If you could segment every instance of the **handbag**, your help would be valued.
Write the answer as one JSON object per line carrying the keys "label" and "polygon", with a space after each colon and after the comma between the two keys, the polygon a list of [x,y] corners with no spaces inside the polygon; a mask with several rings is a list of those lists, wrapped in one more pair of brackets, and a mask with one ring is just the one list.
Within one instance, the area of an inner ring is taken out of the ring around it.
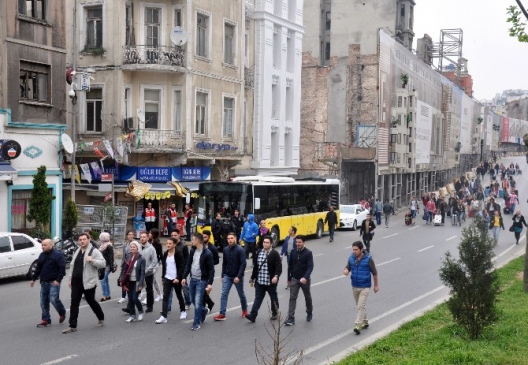
{"label": "handbag", "polygon": [[509,229],[510,232],[515,232],[515,228],[513,224]]}
{"label": "handbag", "polygon": [[102,268],[104,269],[98,269],[98,274],[99,280],[103,280],[105,276],[105,272],[106,268]]}
{"label": "handbag", "polygon": [[117,270],[117,265],[115,262],[112,266],[111,271],[113,273],[115,273]]}

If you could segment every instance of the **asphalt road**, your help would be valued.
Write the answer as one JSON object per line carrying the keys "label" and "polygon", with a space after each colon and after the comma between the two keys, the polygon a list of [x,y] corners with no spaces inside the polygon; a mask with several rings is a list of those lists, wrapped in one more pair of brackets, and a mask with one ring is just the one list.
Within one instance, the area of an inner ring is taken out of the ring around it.
{"label": "asphalt road", "polygon": [[[60,333],[68,324],[58,324],[58,315],[52,307],[53,326],[46,328],[35,328],[40,319],[39,287],[30,288],[28,281],[21,278],[0,280],[1,295],[0,316],[0,364],[165,364],[171,362],[182,364],[256,364],[255,341],[270,350],[272,345],[268,332],[271,328],[266,309],[269,303],[267,296],[256,322],[252,323],[241,317],[240,303],[234,287],[231,291],[226,322],[214,322],[212,317],[217,314],[221,285],[218,271],[211,296],[216,303],[214,310],[198,332],[190,331],[194,310],[190,308],[188,320],[180,321],[177,312],[169,314],[169,323],[162,325],[155,324],[162,302],[155,302],[154,313],[146,314],[143,322],[125,323],[126,316],[115,299],[101,304],[106,316],[106,327],[96,328],[97,319],[85,302],[81,308],[77,333],[65,335]],[[342,270],[351,252],[351,243],[359,238],[359,231],[337,231],[334,242],[330,243],[327,236],[319,240],[308,240],[307,245],[314,253],[315,267],[312,278],[312,295],[314,303],[313,322],[305,322],[305,307],[303,294],[299,294],[295,327],[283,327],[283,336],[288,336],[284,355],[304,350],[304,364],[321,364],[340,358],[348,352],[372,342],[446,298],[448,291],[440,282],[438,272],[444,253],[449,250],[455,254],[461,235],[461,228],[447,223],[444,227],[426,226],[420,218],[414,227],[404,226],[403,213],[392,217],[390,228],[379,227],[372,243],[372,253],[378,268],[380,289],[377,294],[371,293],[367,305],[370,327],[357,336],[352,330],[356,314],[349,278],[342,276]],[[513,233],[508,232],[511,216],[505,216],[506,231],[502,231],[496,250],[496,264],[500,265],[525,252],[524,230],[521,244],[515,245]],[[528,168],[525,175],[517,176],[517,184],[520,194],[520,208],[528,213],[527,190]],[[290,292],[285,289],[286,277],[280,279],[278,291],[281,309],[286,312]],[[120,289],[115,284],[117,274],[111,274],[112,298],[119,299]],[[66,307],[70,305],[70,290],[64,284],[61,289],[61,296]],[[526,166],[524,156],[502,160],[518,162],[522,168]],[[250,304],[254,298],[254,290],[246,285],[246,293]],[[98,288],[97,298],[102,294]]]}

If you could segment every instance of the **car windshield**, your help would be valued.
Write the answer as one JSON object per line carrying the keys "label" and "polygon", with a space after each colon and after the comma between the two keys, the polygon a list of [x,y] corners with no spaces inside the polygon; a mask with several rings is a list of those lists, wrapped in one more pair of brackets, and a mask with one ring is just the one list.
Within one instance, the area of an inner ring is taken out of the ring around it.
{"label": "car windshield", "polygon": [[356,207],[354,206],[341,206],[340,211],[341,213],[354,214],[356,213]]}

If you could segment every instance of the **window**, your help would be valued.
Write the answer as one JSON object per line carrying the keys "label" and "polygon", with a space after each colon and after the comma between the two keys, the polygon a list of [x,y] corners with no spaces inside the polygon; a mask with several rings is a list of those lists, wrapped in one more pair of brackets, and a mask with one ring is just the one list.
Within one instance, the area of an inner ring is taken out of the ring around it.
{"label": "window", "polygon": [[413,27],[413,8],[411,5],[410,10],[409,23],[409,27],[412,31]]}
{"label": "window", "polygon": [[16,251],[34,247],[34,245],[27,237],[23,236],[16,236],[14,235],[10,237],[13,243],[14,250]]}
{"label": "window", "polygon": [[289,31],[288,35],[287,44],[287,57],[286,64],[287,70],[288,72],[292,72],[294,71],[295,59],[295,42],[294,44],[295,33]]}
{"label": "window", "polygon": [[207,117],[207,102],[208,94],[199,92],[196,95],[196,115],[195,134],[202,135],[206,135],[207,129],[206,131]]}
{"label": "window", "polygon": [[331,48],[330,42],[326,42],[325,45],[325,60],[330,60],[330,46]]}
{"label": "window", "polygon": [[144,89],[145,114],[145,129],[158,129],[159,125],[160,105],[160,94],[161,94],[160,90],[148,89]]}
{"label": "window", "polygon": [[125,88],[125,118],[128,118],[132,116],[131,107],[131,101],[132,103],[131,95],[131,88]]}
{"label": "window", "polygon": [[145,43],[147,46],[151,46],[156,47],[159,45],[160,27],[160,8],[156,8],[146,7],[145,10],[145,37],[146,35]]}
{"label": "window", "polygon": [[[27,220],[27,216],[29,208],[29,200],[31,199],[32,191],[30,190],[13,190],[12,194],[11,217],[11,232],[21,232],[26,233],[30,230],[36,227],[35,220],[31,222]],[[51,189],[49,189],[49,193],[51,194]],[[49,229],[49,224],[48,227],[44,227]],[[50,214],[51,212],[51,206],[50,208]]]}
{"label": "window", "polygon": [[232,98],[226,98],[228,97],[224,98],[223,121],[223,136],[224,138],[229,137],[233,137],[233,119],[234,99]]}
{"label": "window", "polygon": [[48,0],[18,0],[19,13],[33,18],[42,20],[46,20],[47,16],[47,6]]}
{"label": "window", "polygon": [[181,96],[181,90],[175,90],[174,93],[174,99],[173,103],[174,107],[174,129],[177,133],[182,131],[182,124],[181,117],[182,113]]}
{"label": "window", "polygon": [[197,28],[196,51],[196,55],[203,57],[208,57],[208,39],[209,17],[203,14],[197,14]]}
{"label": "window", "polygon": [[293,120],[293,110],[294,102],[293,97],[294,97],[293,93],[293,89],[291,86],[286,88],[286,103],[285,107],[286,109],[286,120],[291,121]]}
{"label": "window", "polygon": [[101,88],[93,88],[86,93],[86,132],[95,132],[99,133],[102,132],[102,107],[103,101]]}
{"label": "window", "polygon": [[280,106],[279,89],[277,84],[273,84],[275,85],[272,85],[272,118],[275,119],[279,119],[280,117]]}
{"label": "window", "polygon": [[249,36],[246,32],[245,34],[244,48],[244,52],[245,66],[248,67],[249,65]]}
{"label": "window", "polygon": [[390,142],[392,143],[396,143],[397,139],[397,134],[391,134],[390,137]]}
{"label": "window", "polygon": [[325,28],[326,30],[330,30],[331,28],[331,12],[327,11],[325,17]]}
{"label": "window", "polygon": [[12,252],[11,251],[11,246],[9,237],[0,237],[0,253]]}
{"label": "window", "polygon": [[174,26],[177,26],[182,27],[182,10],[180,9],[175,9],[174,16]]}
{"label": "window", "polygon": [[131,44],[131,40],[134,36],[132,31],[133,27],[132,25],[133,23],[133,17],[132,10],[131,6],[126,6],[125,21],[125,45],[130,46]]}
{"label": "window", "polygon": [[46,65],[21,61],[20,64],[20,95],[21,99],[44,102],[49,102],[48,97],[48,84],[50,67]]}
{"label": "window", "polygon": [[273,67],[280,70],[281,64],[282,39],[281,35],[282,33],[281,28],[277,26],[274,26],[273,48]]}
{"label": "window", "polygon": [[397,107],[402,107],[402,100],[403,100],[402,96],[398,96],[397,101]]}
{"label": "window", "polygon": [[224,26],[224,63],[234,65],[235,47],[236,42],[234,38],[235,34],[235,26],[231,24],[225,23]]}
{"label": "window", "polygon": [[103,34],[102,11],[102,5],[97,7],[87,8],[87,16],[86,20],[87,32],[86,48],[99,48],[103,46]]}

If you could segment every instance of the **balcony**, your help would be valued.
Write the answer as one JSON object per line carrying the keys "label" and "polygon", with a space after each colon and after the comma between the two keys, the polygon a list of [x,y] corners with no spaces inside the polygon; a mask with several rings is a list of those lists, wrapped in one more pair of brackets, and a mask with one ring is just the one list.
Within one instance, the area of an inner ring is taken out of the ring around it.
{"label": "balcony", "polygon": [[185,133],[172,130],[141,129],[136,136],[134,143],[132,145],[133,152],[140,153],[171,153],[183,152],[186,150],[185,145]]}
{"label": "balcony", "polygon": [[186,72],[185,65],[185,51],[180,47],[151,46],[140,45],[136,46],[125,46],[123,50],[123,70],[138,70],[159,71],[163,72],[168,71],[174,72],[174,71],[183,73]]}
{"label": "balcony", "polygon": [[254,86],[254,74],[252,69],[247,67],[244,68],[244,72],[245,88],[248,89],[252,89]]}

